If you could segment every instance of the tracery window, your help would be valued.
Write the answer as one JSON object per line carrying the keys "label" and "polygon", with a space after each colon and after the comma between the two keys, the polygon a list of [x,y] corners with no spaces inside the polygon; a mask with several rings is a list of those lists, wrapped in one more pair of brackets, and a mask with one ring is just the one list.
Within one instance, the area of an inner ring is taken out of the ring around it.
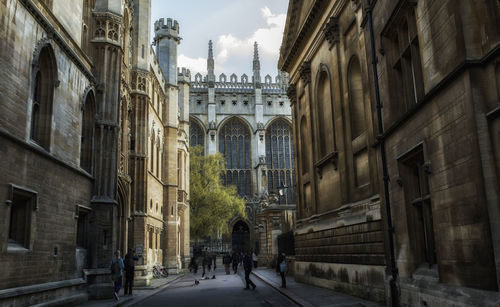
{"label": "tracery window", "polygon": [[196,121],[192,120],[190,120],[190,146],[195,146],[199,145],[204,146],[204,133],[202,128]]}
{"label": "tracery window", "polygon": [[219,150],[223,155],[226,161],[227,173],[221,177],[225,185],[234,185],[240,195],[250,197],[251,195],[251,159],[250,136],[250,131],[247,125],[239,118],[232,118],[226,122],[219,132]]}
{"label": "tracery window", "polygon": [[80,166],[89,173],[92,173],[93,148],[94,132],[95,112],[95,108],[94,97],[92,93],[89,93],[86,98],[82,113],[82,124],[81,137],[80,160]]}
{"label": "tracery window", "polygon": [[279,195],[278,187],[288,187],[282,191],[285,192],[280,197],[280,204],[296,204],[295,194],[295,181],[294,158],[294,148],[292,130],[291,126],[284,119],[278,119],[267,128],[266,133],[266,162],[268,167],[267,176],[268,192],[274,191]]}
{"label": "tracery window", "polygon": [[32,140],[49,151],[50,143],[51,126],[52,114],[52,105],[54,89],[56,81],[56,73],[57,69],[55,60],[52,49],[48,46],[42,48],[42,49],[35,65],[36,72],[34,79],[34,84],[33,101],[31,115],[31,131],[30,136]]}

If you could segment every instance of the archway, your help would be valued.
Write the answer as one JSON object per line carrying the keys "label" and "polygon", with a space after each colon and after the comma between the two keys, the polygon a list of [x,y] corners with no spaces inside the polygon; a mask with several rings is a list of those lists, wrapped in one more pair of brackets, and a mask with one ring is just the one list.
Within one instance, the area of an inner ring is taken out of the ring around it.
{"label": "archway", "polygon": [[241,220],[240,220],[234,224],[232,232],[232,248],[233,252],[245,252],[250,249],[251,244],[250,243],[250,230],[248,224]]}

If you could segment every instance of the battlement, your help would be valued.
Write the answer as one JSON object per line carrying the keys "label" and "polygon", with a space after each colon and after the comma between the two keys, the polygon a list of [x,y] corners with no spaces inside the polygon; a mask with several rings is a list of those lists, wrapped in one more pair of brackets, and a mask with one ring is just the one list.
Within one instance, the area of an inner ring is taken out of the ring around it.
{"label": "battlement", "polygon": [[[216,90],[227,91],[235,90],[243,91],[254,90],[254,83],[249,81],[248,75],[243,74],[239,79],[235,73],[231,74],[229,78],[223,73],[219,75],[219,76],[214,85]],[[266,81],[260,85],[264,92],[286,92],[288,85],[288,75],[281,71],[273,80],[270,75],[266,75],[264,79]],[[208,88],[207,77],[199,73],[194,76],[194,81],[191,81],[191,88],[201,90]]]}
{"label": "battlement", "polygon": [[177,69],[178,77],[178,82],[181,82],[190,83],[191,79],[191,74],[190,70],[183,67]]}
{"label": "battlement", "polygon": [[178,38],[179,34],[179,23],[171,18],[167,18],[167,22],[165,25],[165,22],[164,18],[161,18],[154,23],[155,33],[155,39],[167,36]]}

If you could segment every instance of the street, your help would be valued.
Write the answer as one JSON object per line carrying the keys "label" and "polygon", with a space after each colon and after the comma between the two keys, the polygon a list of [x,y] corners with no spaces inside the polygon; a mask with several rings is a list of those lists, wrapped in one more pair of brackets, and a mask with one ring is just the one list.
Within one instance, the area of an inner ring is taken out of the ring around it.
{"label": "street", "polygon": [[[164,306],[166,305],[179,307],[186,306],[297,306],[294,303],[256,277],[252,275],[250,277],[257,287],[255,290],[244,290],[245,283],[244,278],[244,271],[240,268],[237,274],[226,275],[222,266],[216,269],[216,279],[201,280],[199,285],[193,287],[194,281],[192,274],[188,274],[183,278],[156,294],[143,301],[136,304],[133,306]],[[201,270],[197,273],[197,278],[201,277]]]}

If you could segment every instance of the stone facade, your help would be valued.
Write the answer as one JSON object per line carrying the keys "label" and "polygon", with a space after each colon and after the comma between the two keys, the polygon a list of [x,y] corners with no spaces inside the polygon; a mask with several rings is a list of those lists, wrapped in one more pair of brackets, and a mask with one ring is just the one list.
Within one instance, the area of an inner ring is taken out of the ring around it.
{"label": "stone facade", "polygon": [[[68,303],[89,297],[112,296],[108,265],[114,251],[119,249],[125,254],[128,248],[135,248],[143,254],[136,268],[137,282],[148,284],[153,264],[165,265],[171,272],[178,272],[189,255],[189,239],[188,168],[189,154],[187,148],[189,129],[188,113],[178,114],[180,109],[189,112],[189,71],[177,71],[176,62],[165,73],[150,45],[151,3],[146,0],[125,1],[85,0],[75,1],[70,5],[63,1],[0,0],[0,60],[2,71],[0,78],[0,168],[3,174],[0,184],[0,263],[4,269],[0,277],[0,304],[30,305],[48,301]],[[182,80],[179,84],[167,82],[166,74],[172,74],[179,74]]]}
{"label": "stone facade", "polygon": [[[290,73],[292,110],[297,143],[298,194],[296,240],[297,257],[296,278],[324,285],[375,300],[405,306],[496,306],[499,300],[499,225],[500,219],[498,189],[499,177],[498,111],[500,107],[499,59],[500,41],[499,23],[500,5],[494,1],[476,1],[380,0],[368,8],[367,1],[313,1],[305,3],[291,0],[282,47],[279,68]],[[335,165],[325,169],[321,154],[321,117],[316,117],[315,109],[324,104],[320,73],[322,66],[333,72],[330,77],[332,109],[329,109],[328,131],[333,131]],[[364,122],[366,135],[363,139],[366,155],[360,150],[359,122]],[[370,13],[373,17],[373,28],[376,59],[372,57]],[[382,103],[382,123],[377,118],[377,95]],[[339,191],[329,196],[321,192],[322,186]],[[310,254],[300,252],[302,247],[314,248]],[[390,291],[391,280],[395,282],[395,291]],[[323,212],[332,217],[330,222],[322,222],[327,218]],[[390,236],[395,240],[392,251]],[[365,183],[356,187],[358,179]],[[387,211],[393,214],[389,222]],[[387,229],[391,221],[394,229]],[[381,87],[377,94],[376,83]],[[374,71],[373,60],[378,71]]]}
{"label": "stone facade", "polygon": [[[232,249],[253,249],[258,252],[260,264],[270,263],[277,252],[277,236],[292,228],[294,220],[295,198],[293,148],[290,105],[286,92],[288,81],[287,74],[280,73],[274,79],[268,74],[261,80],[260,65],[257,42],[254,46],[253,71],[251,79],[245,74],[238,78],[235,74],[227,75],[223,73],[216,79],[214,71],[213,45],[210,40],[209,45],[207,65],[207,75],[196,74],[191,82],[189,111],[191,124],[191,145],[203,145],[207,154],[214,154],[220,151],[225,156],[228,173],[224,177],[225,182],[236,186],[240,195],[246,199],[247,218],[243,220],[237,216],[231,221],[230,229],[235,233],[240,225],[249,230],[249,238],[243,239],[249,242],[240,247],[233,236]],[[261,202],[268,204],[269,193],[278,193],[279,186],[285,186],[284,195],[277,202],[277,207],[263,209]],[[273,153],[278,161],[273,161]]]}

